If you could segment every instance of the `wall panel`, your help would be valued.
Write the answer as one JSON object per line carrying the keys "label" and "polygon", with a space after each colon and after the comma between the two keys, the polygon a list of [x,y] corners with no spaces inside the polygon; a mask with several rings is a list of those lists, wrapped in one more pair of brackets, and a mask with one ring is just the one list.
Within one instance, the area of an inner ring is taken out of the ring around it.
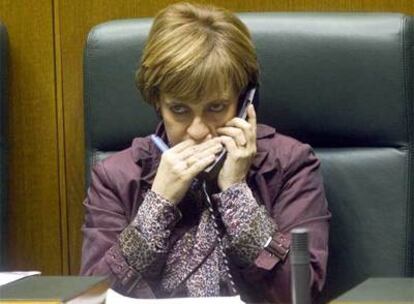
{"label": "wall panel", "polygon": [[39,0],[35,2],[28,0],[0,0],[0,17],[8,29],[10,45],[9,72],[8,140],[9,148],[9,180],[8,189],[6,262],[9,269],[37,269],[47,274],[58,274],[62,272],[62,256],[59,195],[57,153],[56,114],[53,17],[51,0]]}
{"label": "wall panel", "polygon": [[[84,185],[84,148],[83,125],[82,76],[82,50],[88,31],[96,24],[113,19],[153,16],[158,10],[175,1],[162,0],[158,1],[151,0],[145,1],[119,0],[115,2],[108,0],[55,0],[59,5],[58,15],[60,30],[59,34],[61,51],[63,119],[64,149],[64,161],[66,188],[64,203],[66,202],[68,230],[69,258],[70,273],[75,274],[79,269],[81,236],[80,229],[83,218],[83,210],[81,204],[85,194]],[[388,1],[380,1],[370,0],[362,1],[346,0],[336,1],[318,0],[262,1],[249,0],[243,1],[230,0],[226,1],[198,1],[202,3],[210,3],[224,6],[234,11],[382,11],[401,12],[414,15],[414,1],[410,0]]]}

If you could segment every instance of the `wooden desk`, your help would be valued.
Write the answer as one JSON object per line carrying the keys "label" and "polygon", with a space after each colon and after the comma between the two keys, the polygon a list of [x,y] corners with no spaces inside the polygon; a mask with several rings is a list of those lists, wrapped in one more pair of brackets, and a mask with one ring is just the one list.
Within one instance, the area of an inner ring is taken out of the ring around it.
{"label": "wooden desk", "polygon": [[414,278],[370,278],[355,287],[330,303],[333,304],[371,304],[376,303],[409,304],[414,304]]}

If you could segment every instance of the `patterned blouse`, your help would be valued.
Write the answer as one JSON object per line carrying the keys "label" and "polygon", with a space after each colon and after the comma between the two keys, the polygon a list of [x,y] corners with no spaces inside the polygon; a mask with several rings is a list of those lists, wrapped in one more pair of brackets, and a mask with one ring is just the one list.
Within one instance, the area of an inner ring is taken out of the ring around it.
{"label": "patterned blouse", "polygon": [[[188,296],[217,296],[221,294],[220,290],[229,286],[222,286],[229,284],[223,264],[222,256],[217,245],[201,266],[188,277],[188,269],[192,266],[187,261],[203,258],[197,256],[201,251],[192,249],[209,243],[205,240],[215,235],[212,216],[208,209],[198,202],[194,201],[201,214],[198,225],[186,232],[181,239],[174,244],[170,243],[170,233],[181,218],[181,210],[149,189],[134,221],[120,235],[120,247],[129,264],[135,268],[140,274],[150,270],[152,265],[158,261],[160,255],[167,255],[166,263],[161,278],[161,288],[166,292],[171,293],[184,282]],[[275,225],[263,206],[258,205],[250,189],[245,182],[234,185],[221,193],[212,195],[226,230],[223,240],[224,250],[237,257],[241,264],[247,265],[253,262],[275,229]]]}

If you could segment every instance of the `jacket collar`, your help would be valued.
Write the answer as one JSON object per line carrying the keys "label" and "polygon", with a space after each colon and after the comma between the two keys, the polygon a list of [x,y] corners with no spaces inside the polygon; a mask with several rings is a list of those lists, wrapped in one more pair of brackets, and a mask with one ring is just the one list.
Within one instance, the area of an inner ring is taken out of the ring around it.
{"label": "jacket collar", "polygon": [[[143,141],[134,141],[132,148],[132,152],[134,160],[142,168],[141,179],[147,186],[152,185],[160,161],[161,155],[160,151],[151,140],[149,136],[146,136]],[[248,177],[250,179],[258,173],[263,174],[274,169],[274,165],[269,162],[265,163],[269,153],[266,142],[268,138],[272,137],[277,133],[275,129],[269,126],[261,124],[257,124],[257,151],[250,170]],[[155,134],[160,137],[166,142],[168,142],[163,122],[160,122],[156,129]]]}

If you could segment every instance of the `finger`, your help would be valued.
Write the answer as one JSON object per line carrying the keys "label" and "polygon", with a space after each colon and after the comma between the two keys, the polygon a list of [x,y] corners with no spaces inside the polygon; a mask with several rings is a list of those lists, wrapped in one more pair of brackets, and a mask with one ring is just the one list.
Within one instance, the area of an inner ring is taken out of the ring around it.
{"label": "finger", "polygon": [[251,128],[251,127],[250,123],[245,120],[241,118],[235,117],[226,123],[225,126],[228,126],[240,128],[244,130],[247,130]]}
{"label": "finger", "polygon": [[190,147],[195,145],[195,141],[191,139],[187,139],[177,144],[170,149],[171,150],[176,153],[179,153],[184,150]]}
{"label": "finger", "polygon": [[220,136],[221,141],[225,147],[226,149],[229,153],[233,153],[237,152],[238,148],[235,141],[232,137],[223,135],[224,136]]}
{"label": "finger", "polygon": [[187,158],[187,164],[190,166],[197,162],[200,159],[202,159],[211,155],[216,155],[222,151],[224,147],[223,146],[221,143],[220,144],[210,147],[209,148],[204,150],[198,151],[198,153],[192,155]]}
{"label": "finger", "polygon": [[253,104],[250,104],[247,109],[247,115],[248,119],[247,120],[251,126],[252,126],[254,131],[256,132],[257,122],[256,112],[254,107]]}
{"label": "finger", "polygon": [[170,149],[166,151],[161,155],[161,163],[167,164],[167,168],[168,167],[172,168],[173,167],[178,169],[176,170],[185,169],[187,166],[186,162],[181,160],[173,150],[174,149]]}
{"label": "finger", "polygon": [[243,131],[239,128],[233,127],[223,127],[217,129],[217,132],[222,135],[226,135],[231,137],[234,139],[238,146],[244,146],[247,144],[247,140],[245,135]]}
{"label": "finger", "polygon": [[246,139],[248,143],[248,144],[252,144],[256,142],[256,126],[254,126],[245,120],[244,120],[240,118],[235,118],[227,122],[225,126],[232,126],[237,127],[243,130]]}
{"label": "finger", "polygon": [[190,166],[188,168],[185,172],[186,175],[190,176],[190,178],[194,178],[196,176],[202,171],[206,168],[211,164],[213,163],[215,159],[215,155],[210,155],[203,158],[199,159],[193,164]]}
{"label": "finger", "polygon": [[201,144],[188,147],[188,148],[178,153],[178,157],[181,159],[185,159],[191,156],[196,154],[200,151],[203,151],[210,148],[217,148],[222,147],[220,140],[216,138],[215,138]]}

